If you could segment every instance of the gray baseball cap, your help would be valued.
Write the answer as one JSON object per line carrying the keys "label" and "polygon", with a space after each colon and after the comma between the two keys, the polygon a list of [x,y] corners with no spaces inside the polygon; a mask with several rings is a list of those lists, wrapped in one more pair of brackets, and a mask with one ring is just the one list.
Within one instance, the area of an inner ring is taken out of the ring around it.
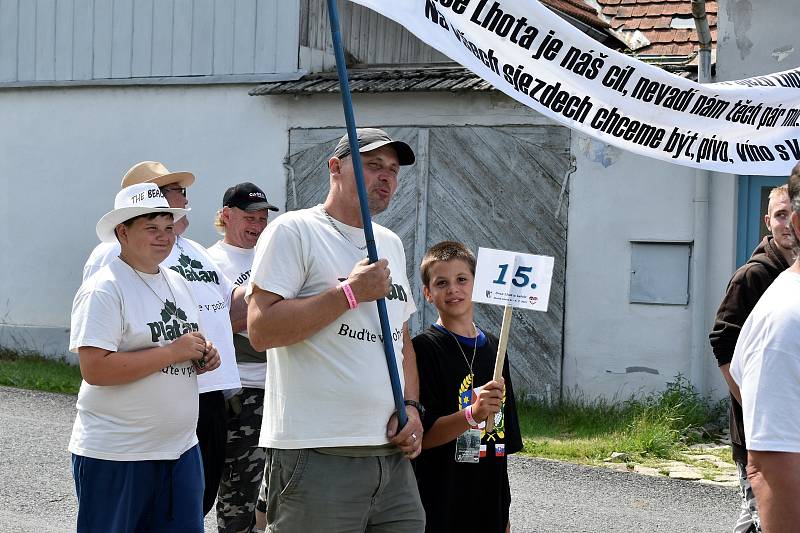
{"label": "gray baseball cap", "polygon": [[[357,133],[359,148],[359,152],[363,153],[371,151],[386,145],[391,145],[397,152],[399,163],[402,166],[414,164],[415,160],[414,152],[408,144],[402,141],[393,140],[385,131],[375,128],[357,128]],[[332,155],[340,159],[351,154],[348,136],[345,134],[339,141]]]}

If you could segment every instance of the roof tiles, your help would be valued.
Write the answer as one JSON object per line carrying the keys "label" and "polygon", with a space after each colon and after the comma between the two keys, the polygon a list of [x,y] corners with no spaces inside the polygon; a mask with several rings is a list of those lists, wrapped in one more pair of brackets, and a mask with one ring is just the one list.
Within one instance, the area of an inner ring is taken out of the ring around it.
{"label": "roof tiles", "polygon": [[[696,31],[692,28],[693,22],[691,15],[692,0],[597,0],[602,9],[602,14],[610,20],[611,28],[621,31],[641,31],[651,44],[643,48],[636,50],[637,54],[648,55],[693,55],[699,48]],[[713,41],[716,42],[716,28],[718,8],[717,0],[706,0],[706,8]],[[672,27],[677,22],[678,28]]]}
{"label": "roof tiles", "polygon": [[[355,93],[368,92],[372,93],[411,92],[437,92],[490,91],[494,90],[493,86],[468,70],[461,67],[404,67],[396,65],[380,66],[349,69],[350,90]],[[333,93],[340,92],[337,71],[307,74],[298,80],[266,83],[250,91],[249,95],[304,94]]]}

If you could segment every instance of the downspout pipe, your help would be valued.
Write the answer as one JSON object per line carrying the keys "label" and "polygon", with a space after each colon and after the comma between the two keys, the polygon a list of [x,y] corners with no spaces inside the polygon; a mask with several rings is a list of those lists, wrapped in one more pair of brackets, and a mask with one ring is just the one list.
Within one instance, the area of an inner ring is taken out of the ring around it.
{"label": "downspout pipe", "polygon": [[[706,356],[708,343],[708,329],[706,321],[707,299],[706,277],[709,253],[709,210],[710,171],[697,169],[695,173],[695,182],[693,203],[694,213],[693,236],[693,260],[691,273],[693,302],[691,324],[690,379],[696,389],[703,394],[707,393],[705,379]],[[711,61],[712,39],[705,7],[705,0],[691,0],[692,11],[699,42],[698,83],[707,83],[711,81]]]}

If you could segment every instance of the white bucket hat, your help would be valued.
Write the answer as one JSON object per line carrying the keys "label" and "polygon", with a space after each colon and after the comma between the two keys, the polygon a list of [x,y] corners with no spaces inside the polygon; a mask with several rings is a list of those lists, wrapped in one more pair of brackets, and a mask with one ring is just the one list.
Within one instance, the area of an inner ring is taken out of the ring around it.
{"label": "white bucket hat", "polygon": [[150,183],[139,183],[124,188],[117,193],[113,210],[105,214],[98,222],[96,226],[96,232],[99,239],[103,242],[116,242],[117,238],[114,231],[117,225],[130,219],[138,216],[157,212],[173,214],[175,222],[188,214],[188,209],[171,208],[157,185]]}

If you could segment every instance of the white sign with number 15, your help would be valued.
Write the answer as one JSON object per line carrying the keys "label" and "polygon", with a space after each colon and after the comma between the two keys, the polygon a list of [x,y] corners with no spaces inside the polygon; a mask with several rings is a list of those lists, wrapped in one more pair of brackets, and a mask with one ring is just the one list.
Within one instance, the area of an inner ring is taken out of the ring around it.
{"label": "white sign with number 15", "polygon": [[542,311],[547,311],[551,286],[554,261],[553,257],[512,252],[481,247],[478,254],[472,300],[476,302]]}

